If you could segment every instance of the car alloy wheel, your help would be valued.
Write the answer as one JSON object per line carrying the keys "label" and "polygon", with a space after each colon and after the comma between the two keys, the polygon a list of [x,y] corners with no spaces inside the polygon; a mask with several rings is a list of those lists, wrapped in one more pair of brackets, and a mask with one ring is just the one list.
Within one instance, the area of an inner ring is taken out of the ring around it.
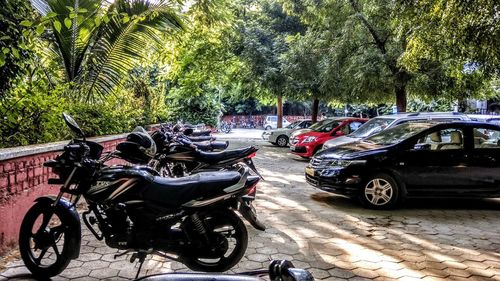
{"label": "car alloy wheel", "polygon": [[384,205],[390,202],[392,198],[393,194],[393,188],[391,184],[385,180],[379,178],[375,178],[367,183],[364,191],[366,199],[372,204],[377,206]]}
{"label": "car alloy wheel", "polygon": [[285,136],[282,135],[278,137],[276,142],[278,146],[283,147],[285,147],[288,143],[288,138]]}
{"label": "car alloy wheel", "polygon": [[381,173],[374,176],[367,180],[365,184],[363,189],[360,194],[360,198],[363,204],[369,208],[380,209],[388,209],[395,206],[399,199],[399,188],[397,183],[394,178],[387,174]]}

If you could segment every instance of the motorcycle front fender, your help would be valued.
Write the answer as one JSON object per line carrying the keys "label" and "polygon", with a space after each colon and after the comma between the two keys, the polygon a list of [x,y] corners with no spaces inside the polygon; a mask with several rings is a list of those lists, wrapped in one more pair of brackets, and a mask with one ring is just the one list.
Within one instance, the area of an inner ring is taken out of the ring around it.
{"label": "motorcycle front fender", "polygon": [[[76,209],[71,202],[66,199],[61,197],[55,207],[59,210],[64,219],[67,223],[71,232],[68,238],[67,243],[69,243],[70,249],[72,249],[70,258],[74,259],[78,257],[80,252],[81,240],[81,223],[79,215]],[[46,204],[50,208],[57,198],[54,196],[44,196],[36,199],[35,198],[35,202],[39,204]]]}

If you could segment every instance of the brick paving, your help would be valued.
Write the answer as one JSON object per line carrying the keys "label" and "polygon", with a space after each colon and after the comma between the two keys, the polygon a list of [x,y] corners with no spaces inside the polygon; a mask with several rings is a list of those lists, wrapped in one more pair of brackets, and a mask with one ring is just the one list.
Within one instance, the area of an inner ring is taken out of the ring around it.
{"label": "brick paving", "polygon": [[[350,200],[314,189],[306,184],[302,173],[306,162],[289,154],[287,149],[273,147],[257,141],[262,147],[254,161],[266,180],[258,185],[259,194],[256,204],[260,219],[269,227],[265,232],[259,232],[247,225],[250,239],[245,257],[229,272],[238,272],[266,268],[270,259],[289,259],[297,266],[308,269],[317,280],[500,280],[500,200],[420,200],[408,201],[402,209],[390,211],[380,211],[366,210]],[[129,256],[112,259],[117,250],[106,247],[103,242],[97,241],[88,231],[84,231],[83,243],[80,257],[70,263],[69,268],[52,280],[131,280],[135,275],[137,265],[128,262]],[[149,256],[143,266],[142,275],[166,272],[187,272],[187,268],[181,264],[169,261],[157,256]],[[20,260],[8,263],[6,270],[0,273],[0,280],[30,280],[28,272]]]}

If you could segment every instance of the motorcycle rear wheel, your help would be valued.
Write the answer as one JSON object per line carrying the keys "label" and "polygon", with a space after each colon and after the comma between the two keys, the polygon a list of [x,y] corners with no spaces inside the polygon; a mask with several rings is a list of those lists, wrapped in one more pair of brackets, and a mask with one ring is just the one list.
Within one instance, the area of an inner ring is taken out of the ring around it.
{"label": "motorcycle rear wheel", "polygon": [[[64,216],[59,208],[54,208],[49,204],[38,202],[29,209],[22,222],[19,237],[19,247],[21,256],[26,266],[34,276],[44,278],[52,277],[62,272],[68,265],[71,260],[72,253],[76,250],[70,247],[68,242],[72,233]],[[46,227],[41,228],[46,221]]]}
{"label": "motorcycle rear wheel", "polygon": [[220,272],[227,271],[238,263],[245,253],[248,243],[248,234],[244,223],[232,210],[226,209],[228,210],[219,210],[206,214],[202,217],[200,217],[204,222],[208,233],[213,233],[224,236],[224,244],[229,246],[225,252],[217,258],[209,260],[195,256],[183,257],[184,264],[193,271],[216,272]]}

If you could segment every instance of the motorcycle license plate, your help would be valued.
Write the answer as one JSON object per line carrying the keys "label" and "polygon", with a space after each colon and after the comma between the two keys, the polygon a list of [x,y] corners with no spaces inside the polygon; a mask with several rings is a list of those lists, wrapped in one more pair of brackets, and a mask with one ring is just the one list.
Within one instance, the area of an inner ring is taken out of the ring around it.
{"label": "motorcycle license plate", "polygon": [[306,174],[312,176],[314,176],[314,169],[310,167],[306,167],[305,170]]}

